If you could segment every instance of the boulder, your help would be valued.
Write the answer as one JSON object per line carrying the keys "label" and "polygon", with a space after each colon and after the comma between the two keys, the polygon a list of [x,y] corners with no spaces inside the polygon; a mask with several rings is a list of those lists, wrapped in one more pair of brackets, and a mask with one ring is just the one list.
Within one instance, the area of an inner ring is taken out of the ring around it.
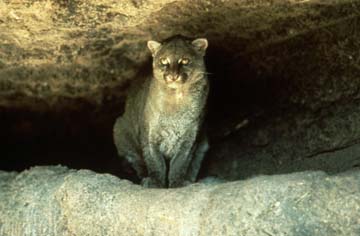
{"label": "boulder", "polygon": [[177,189],[147,189],[126,180],[121,180],[109,174],[98,174],[88,170],[73,170],[58,166],[48,166],[46,167],[36,167],[21,173],[0,172],[0,232],[1,236],[52,235],[97,235],[101,236],[140,235],[209,236],[214,235],[257,235],[262,236],[277,235],[300,236],[308,235],[327,236],[358,236],[360,231],[360,173],[358,169],[335,175],[328,175],[322,172],[302,172],[290,174],[269,176],[263,175],[241,181],[225,182],[210,180]]}

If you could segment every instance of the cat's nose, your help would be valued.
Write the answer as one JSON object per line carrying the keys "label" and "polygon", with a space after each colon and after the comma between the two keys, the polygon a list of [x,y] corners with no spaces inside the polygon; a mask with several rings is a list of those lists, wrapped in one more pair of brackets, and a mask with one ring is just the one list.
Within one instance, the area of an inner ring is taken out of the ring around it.
{"label": "cat's nose", "polygon": [[180,80],[181,76],[180,78],[180,75],[174,74],[168,74],[167,76],[166,74],[166,79],[169,81],[175,81]]}

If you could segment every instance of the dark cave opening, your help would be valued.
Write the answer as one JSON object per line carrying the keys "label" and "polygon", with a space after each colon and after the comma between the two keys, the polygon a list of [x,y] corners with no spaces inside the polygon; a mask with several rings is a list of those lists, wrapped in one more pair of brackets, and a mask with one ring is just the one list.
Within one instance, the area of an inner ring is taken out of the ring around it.
{"label": "dark cave opening", "polygon": [[276,80],[268,75],[264,76],[258,76],[256,69],[250,65],[247,56],[238,57],[234,57],[232,53],[219,48],[214,47],[209,49],[207,59],[207,66],[209,74],[209,79],[211,83],[211,91],[209,95],[208,106],[208,119],[209,123],[215,125],[226,120],[230,121],[231,119],[236,120],[268,111],[275,107],[279,96],[275,96],[282,89],[278,87]]}

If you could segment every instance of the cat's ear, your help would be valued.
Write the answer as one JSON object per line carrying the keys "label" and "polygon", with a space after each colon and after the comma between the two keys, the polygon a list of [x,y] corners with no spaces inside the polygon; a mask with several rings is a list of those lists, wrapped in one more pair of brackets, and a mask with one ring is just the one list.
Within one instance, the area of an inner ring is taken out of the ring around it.
{"label": "cat's ear", "polygon": [[194,40],[193,39],[192,44],[195,48],[195,49],[204,54],[205,54],[205,52],[208,46],[208,42],[207,39],[203,38],[199,38]]}
{"label": "cat's ear", "polygon": [[157,53],[161,46],[161,43],[154,41],[151,40],[147,42],[147,46],[151,52],[152,56],[153,56]]}

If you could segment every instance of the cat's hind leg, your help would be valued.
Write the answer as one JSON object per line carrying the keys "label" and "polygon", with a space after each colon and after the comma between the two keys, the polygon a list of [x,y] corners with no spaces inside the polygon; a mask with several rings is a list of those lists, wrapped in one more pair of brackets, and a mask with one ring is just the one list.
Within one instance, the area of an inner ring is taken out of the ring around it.
{"label": "cat's hind leg", "polygon": [[135,171],[138,177],[142,179],[147,176],[146,166],[137,144],[127,127],[123,117],[121,117],[116,120],[114,127],[114,142],[117,149],[118,154],[121,158],[125,158],[126,160],[131,166]]}

